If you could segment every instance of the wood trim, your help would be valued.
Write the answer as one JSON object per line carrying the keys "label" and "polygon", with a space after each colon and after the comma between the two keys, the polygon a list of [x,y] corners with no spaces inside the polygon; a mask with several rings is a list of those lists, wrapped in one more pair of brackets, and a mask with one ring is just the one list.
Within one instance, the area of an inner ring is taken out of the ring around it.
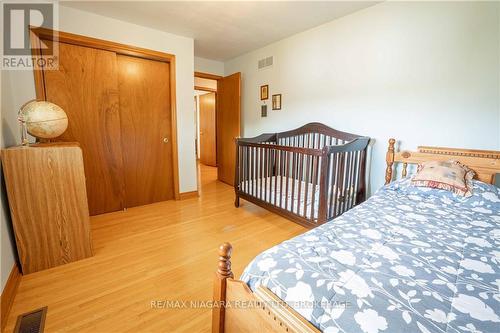
{"label": "wood trim", "polygon": [[451,148],[439,147],[419,146],[418,151],[422,153],[428,153],[444,155],[455,156],[465,156],[472,157],[489,158],[500,159],[500,151],[486,150],[467,149]]}
{"label": "wood trim", "polygon": [[1,294],[1,319],[0,317],[1,325],[1,331],[3,331],[7,323],[8,316],[12,306],[18,288],[21,281],[22,276],[17,265],[18,264],[14,264],[8,279],[3,290]]}
{"label": "wood trim", "polygon": [[179,194],[179,200],[184,200],[188,199],[195,198],[199,197],[199,193],[198,190],[194,190],[196,191],[183,192]]}
{"label": "wood trim", "polygon": [[194,71],[194,77],[196,77],[208,79],[219,80],[223,78],[223,76],[201,72]]}
{"label": "wood trim", "polygon": [[428,161],[438,161],[457,160],[470,168],[476,172],[475,178],[486,183],[494,184],[495,179],[495,175],[500,172],[500,151],[453,148],[437,147],[419,146],[417,151],[409,151],[395,152],[394,148],[395,140],[391,138],[386,156],[387,169],[386,170],[386,185],[393,179],[394,163],[403,163],[402,175],[406,177],[408,164],[417,164]]}
{"label": "wood trim", "polygon": [[110,51],[120,54],[142,58],[164,62],[169,62],[176,57],[171,54],[147,49],[119,43],[104,40],[70,33],[43,28],[35,27],[30,27],[30,29],[39,39],[48,40],[81,46]]}
{"label": "wood trim", "polygon": [[194,89],[197,90],[211,92],[215,92],[216,94],[217,90],[217,89],[210,88],[198,86],[194,86]]}
{"label": "wood trim", "polygon": [[180,200],[179,177],[178,149],[177,119],[176,98],[176,58],[172,55],[170,59],[170,71],[171,107],[171,122],[172,126],[171,130],[172,136],[172,157],[173,169],[174,187],[174,191],[175,199]]}
{"label": "wood trim", "polygon": [[[36,100],[46,100],[46,95],[44,81],[44,71],[37,67],[33,69],[36,94]],[[40,59],[42,56],[41,51],[41,47],[40,38],[30,29],[30,39],[31,51],[33,59]]]}
{"label": "wood trim", "polygon": [[[170,102],[171,108],[172,158],[174,189],[174,195],[176,200],[180,200],[179,185],[178,143],[177,130],[176,89],[176,60],[175,55],[128,45],[99,39],[70,33],[41,28],[30,27],[30,33],[32,45],[38,45],[37,49],[32,48],[32,52],[33,56],[39,55],[39,42],[44,39],[59,42],[115,52],[117,54],[132,56],[157,61],[166,62],[170,64]],[[36,93],[37,99],[46,100],[45,88],[43,78],[43,71],[34,70],[34,76]]]}

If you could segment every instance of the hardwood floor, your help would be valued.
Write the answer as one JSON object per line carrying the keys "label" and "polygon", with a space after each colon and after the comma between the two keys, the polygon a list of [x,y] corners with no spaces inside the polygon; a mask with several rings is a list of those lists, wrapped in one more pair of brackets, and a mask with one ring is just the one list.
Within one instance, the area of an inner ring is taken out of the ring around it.
{"label": "hardwood floor", "polygon": [[155,301],[211,301],[213,275],[217,262],[217,247],[221,243],[228,240],[234,245],[233,260],[233,270],[237,278],[254,256],[270,247],[305,231],[303,227],[242,200],[241,208],[235,209],[233,188],[216,180],[216,168],[201,166],[199,172],[201,176],[200,197],[178,201],[170,201],[132,208],[126,211],[91,217],[94,257],[51,269],[23,276],[11,310],[5,332],[12,332],[18,315],[48,305],[45,332],[209,332],[211,323],[210,310],[201,308],[154,308],[151,304]]}

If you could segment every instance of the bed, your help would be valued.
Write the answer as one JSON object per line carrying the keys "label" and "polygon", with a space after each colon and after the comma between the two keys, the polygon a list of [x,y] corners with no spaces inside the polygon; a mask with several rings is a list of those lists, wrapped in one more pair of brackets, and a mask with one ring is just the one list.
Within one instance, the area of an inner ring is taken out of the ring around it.
{"label": "bed", "polygon": [[[259,254],[247,267],[239,280],[234,279],[230,268],[231,246],[227,242],[220,247],[219,266],[215,276],[214,299],[228,306],[214,307],[212,332],[399,332],[403,330],[410,332],[499,332],[500,325],[500,190],[492,185],[495,174],[500,172],[500,152],[429,147],[421,147],[415,152],[394,152],[395,141],[391,139],[387,155],[386,186],[365,202],[332,221]],[[401,164],[401,173],[407,177],[408,165],[430,160],[448,160],[454,158],[466,164],[477,173],[472,197],[464,199],[448,192],[410,186],[408,177],[392,182],[396,163]]]}
{"label": "bed", "polygon": [[236,140],[235,205],[239,207],[241,198],[263,207],[307,227],[315,227],[340,215],[365,200],[365,180],[366,154],[369,138],[336,130],[320,123],[310,123],[297,129],[281,133],[265,134],[252,138],[240,138]]}

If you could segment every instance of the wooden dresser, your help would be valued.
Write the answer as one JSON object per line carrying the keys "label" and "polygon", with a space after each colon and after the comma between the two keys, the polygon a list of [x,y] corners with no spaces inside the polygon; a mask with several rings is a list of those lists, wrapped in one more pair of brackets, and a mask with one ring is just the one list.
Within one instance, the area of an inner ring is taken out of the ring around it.
{"label": "wooden dresser", "polygon": [[92,252],[88,208],[82,152],[77,143],[51,143],[47,144],[38,144],[25,147],[20,146],[2,150],[1,156],[9,203],[15,235],[17,248],[22,268],[23,274],[27,274],[57,266],[92,256]]}

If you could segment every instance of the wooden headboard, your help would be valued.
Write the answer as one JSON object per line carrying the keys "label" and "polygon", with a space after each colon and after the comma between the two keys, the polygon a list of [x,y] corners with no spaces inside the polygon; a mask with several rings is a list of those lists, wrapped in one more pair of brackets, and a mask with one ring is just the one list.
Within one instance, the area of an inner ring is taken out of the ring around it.
{"label": "wooden headboard", "polygon": [[500,151],[476,150],[466,149],[435,147],[419,146],[417,151],[409,151],[395,152],[394,147],[396,140],[391,137],[386,157],[386,161],[387,165],[385,177],[385,184],[391,183],[393,177],[394,163],[402,163],[402,177],[406,177],[408,164],[416,164],[428,161],[440,161],[457,160],[476,172],[475,179],[491,184],[495,183],[495,175],[500,172]]}

